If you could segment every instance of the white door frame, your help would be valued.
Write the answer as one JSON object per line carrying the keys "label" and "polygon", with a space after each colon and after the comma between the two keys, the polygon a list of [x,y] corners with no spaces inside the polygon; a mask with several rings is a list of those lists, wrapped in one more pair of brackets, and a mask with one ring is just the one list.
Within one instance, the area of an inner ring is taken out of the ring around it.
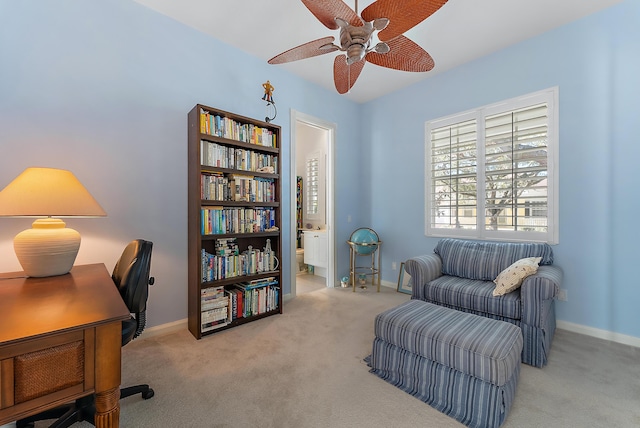
{"label": "white door frame", "polygon": [[326,283],[326,287],[334,287],[336,283],[335,272],[335,220],[334,197],[335,193],[334,182],[334,170],[335,138],[337,125],[307,114],[291,109],[290,124],[290,148],[290,172],[291,230],[291,268],[290,275],[292,279],[291,286],[291,296],[296,297],[296,274],[297,270],[296,255],[296,239],[297,235],[296,210],[296,124],[302,123],[328,131],[328,135],[326,171],[327,181],[326,186],[327,198],[326,196],[328,252],[328,261]]}

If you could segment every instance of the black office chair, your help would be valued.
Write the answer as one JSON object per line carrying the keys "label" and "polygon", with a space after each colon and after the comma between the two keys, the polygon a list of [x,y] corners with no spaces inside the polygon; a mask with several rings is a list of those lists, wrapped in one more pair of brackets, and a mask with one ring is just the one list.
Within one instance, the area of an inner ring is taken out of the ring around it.
{"label": "black office chair", "polygon": [[[122,347],[139,336],[145,328],[146,320],[146,306],[149,285],[153,285],[155,279],[149,275],[153,242],[137,239],[128,244],[114,268],[112,275],[113,280],[132,315],[129,319],[122,322]],[[57,419],[49,428],[67,428],[76,422],[85,421],[94,424],[95,412],[95,396],[91,395],[77,400],[73,403],[60,407],[17,421],[17,428],[33,428],[35,421]],[[154,390],[146,384],[120,388],[120,399],[140,393],[143,399],[148,399],[154,396]]]}

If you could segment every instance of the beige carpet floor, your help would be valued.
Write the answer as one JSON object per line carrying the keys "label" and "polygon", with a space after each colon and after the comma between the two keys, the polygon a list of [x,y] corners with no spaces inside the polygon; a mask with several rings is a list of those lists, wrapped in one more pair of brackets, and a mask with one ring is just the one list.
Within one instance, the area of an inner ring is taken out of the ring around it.
{"label": "beige carpet floor", "polygon": [[[321,288],[300,295],[285,304],[284,313],[196,340],[186,330],[164,335],[137,339],[123,348],[123,385],[151,383],[156,395],[150,401],[133,396],[122,401],[121,427],[132,427],[292,427],[462,427],[459,423],[369,373],[363,358],[370,353],[373,336],[373,318],[377,313],[408,300],[409,296],[383,286],[380,294],[371,287],[354,293],[348,288]],[[553,344],[549,363],[543,370],[523,365],[514,404],[503,427],[531,428],[536,427],[640,427],[640,349],[596,339],[558,329]]]}

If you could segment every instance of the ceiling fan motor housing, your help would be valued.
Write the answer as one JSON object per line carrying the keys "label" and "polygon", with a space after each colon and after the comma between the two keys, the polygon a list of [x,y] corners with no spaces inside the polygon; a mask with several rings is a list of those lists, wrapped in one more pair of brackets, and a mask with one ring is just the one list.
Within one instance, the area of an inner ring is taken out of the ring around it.
{"label": "ceiling fan motor housing", "polygon": [[[343,21],[341,23],[340,37],[341,49],[347,53],[347,64],[352,64],[363,59],[369,48],[371,36],[374,30],[373,24],[370,21],[361,26],[354,26]],[[337,22],[342,20],[336,19]]]}

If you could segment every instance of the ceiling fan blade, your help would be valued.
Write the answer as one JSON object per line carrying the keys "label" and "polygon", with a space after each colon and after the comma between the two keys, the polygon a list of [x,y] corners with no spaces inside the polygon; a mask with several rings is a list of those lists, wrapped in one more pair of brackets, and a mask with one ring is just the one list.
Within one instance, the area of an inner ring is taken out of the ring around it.
{"label": "ceiling fan blade", "polygon": [[280,64],[299,60],[325,54],[340,49],[331,43],[335,40],[333,36],[318,39],[301,45],[288,50],[280,54],[275,56],[268,61],[269,64]]}
{"label": "ceiling fan blade", "polygon": [[331,30],[335,30],[339,28],[334,18],[340,18],[354,26],[362,26],[363,23],[359,16],[346,4],[341,0],[302,0],[303,3],[321,23]]}
{"label": "ceiling fan blade", "polygon": [[366,54],[366,60],[379,66],[405,71],[416,72],[423,72],[430,71],[435,65],[432,57],[420,46],[405,36],[400,36],[387,42],[390,49],[388,53],[378,53],[373,51]]}
{"label": "ceiling fan blade", "polygon": [[427,18],[441,8],[448,0],[377,0],[362,11],[362,18],[367,22],[380,18],[388,18],[390,22],[385,29],[381,30],[378,34],[378,38],[382,41],[388,41],[402,34],[406,31],[412,28]]}
{"label": "ceiling fan blade", "polygon": [[337,91],[341,94],[347,93],[355,83],[361,72],[365,64],[364,60],[359,61],[352,64],[348,65],[346,61],[347,59],[346,55],[342,54],[337,56],[334,60],[334,81]]}

